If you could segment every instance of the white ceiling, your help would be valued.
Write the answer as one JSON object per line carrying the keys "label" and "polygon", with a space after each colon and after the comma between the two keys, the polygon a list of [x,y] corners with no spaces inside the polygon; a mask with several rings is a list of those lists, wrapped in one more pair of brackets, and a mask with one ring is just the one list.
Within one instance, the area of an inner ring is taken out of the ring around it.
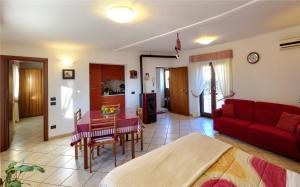
{"label": "white ceiling", "polygon": [[[210,21],[181,30],[180,34],[183,50],[203,47],[199,44],[194,43],[195,39],[204,34],[211,34],[220,37],[213,44],[231,41],[291,26],[300,24],[300,0],[289,1],[289,0],[264,1],[252,0],[193,0],[134,0],[130,1],[98,0],[2,0],[0,4],[1,41],[6,42],[19,43],[60,48],[97,48],[109,50],[118,49],[137,42],[142,42],[123,50],[148,51],[156,51],[173,52],[176,38],[176,32],[172,33],[172,31],[188,26],[192,24],[210,19]],[[131,5],[134,9],[138,11],[138,19],[128,24],[121,24],[113,22],[104,15],[109,6],[120,5]],[[150,40],[146,39],[161,35],[163,36]],[[246,3],[250,5],[243,7]]]}

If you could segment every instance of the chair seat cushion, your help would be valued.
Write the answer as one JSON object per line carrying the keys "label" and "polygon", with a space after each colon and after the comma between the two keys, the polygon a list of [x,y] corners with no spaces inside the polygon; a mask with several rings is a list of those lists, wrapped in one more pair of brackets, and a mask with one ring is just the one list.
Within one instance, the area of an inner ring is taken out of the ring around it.
{"label": "chair seat cushion", "polygon": [[254,123],[248,128],[248,140],[252,143],[254,144],[273,151],[278,152],[285,155],[290,156],[296,159],[299,157],[298,148],[296,136],[293,134],[275,127],[262,124]]}
{"label": "chair seat cushion", "polygon": [[114,141],[115,140],[113,136],[103,136],[99,137],[95,137],[91,138],[90,144],[102,143]]}
{"label": "chair seat cushion", "polygon": [[245,139],[247,138],[247,131],[249,124],[250,126],[250,121],[234,118],[225,117],[221,117],[216,119],[219,126],[219,130],[220,132],[237,138],[246,140]]}

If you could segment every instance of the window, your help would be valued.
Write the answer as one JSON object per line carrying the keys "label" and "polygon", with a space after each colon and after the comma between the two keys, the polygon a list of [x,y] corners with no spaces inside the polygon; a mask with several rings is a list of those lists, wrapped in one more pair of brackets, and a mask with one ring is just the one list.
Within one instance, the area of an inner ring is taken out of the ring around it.
{"label": "window", "polygon": [[165,70],[165,88],[169,89],[169,70]]}

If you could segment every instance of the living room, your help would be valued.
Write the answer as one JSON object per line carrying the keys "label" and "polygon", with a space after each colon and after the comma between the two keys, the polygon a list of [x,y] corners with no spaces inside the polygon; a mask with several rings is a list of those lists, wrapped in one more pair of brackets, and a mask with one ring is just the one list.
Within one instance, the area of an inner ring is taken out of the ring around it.
{"label": "living room", "polygon": [[[14,1],[3,1],[3,23],[1,22],[0,54],[1,58],[1,104],[6,102],[6,68],[4,62],[20,58],[28,58],[47,59],[47,91],[44,130],[47,134],[46,142],[25,140],[17,145],[10,145],[7,139],[7,113],[5,104],[1,106],[1,173],[2,178],[8,161],[28,159],[27,164],[39,164],[47,171],[43,174],[35,173],[24,177],[24,181],[35,186],[59,185],[68,186],[98,186],[103,178],[114,168],[112,147],[108,145],[102,150],[100,156],[94,156],[92,173],[85,169],[85,150],[78,149],[78,160],[74,152],[75,143],[70,146],[74,127],[74,112],[81,108],[83,119],[85,114],[91,110],[90,65],[95,64],[118,65],[124,66],[125,108],[140,108],[140,93],[158,92],[156,85],[159,81],[155,73],[156,68],[175,68],[187,67],[188,77],[188,90],[182,90],[188,99],[188,115],[181,115],[172,111],[155,114],[157,119],[155,123],[144,124],[143,142],[140,134],[136,136],[135,157],[143,157],[145,164],[148,153],[153,157],[153,149],[157,155],[160,147],[171,144],[194,131],[229,144],[249,154],[260,158],[294,173],[300,173],[299,157],[286,155],[284,150],[277,151],[277,145],[274,140],[274,149],[265,145],[261,146],[238,137],[242,133],[235,129],[232,133],[225,131],[231,126],[214,127],[216,119],[212,119],[215,109],[222,108],[223,103],[232,104],[229,99],[236,99],[288,105],[298,108],[292,113],[299,115],[300,99],[300,79],[299,48],[295,47],[283,48],[280,44],[299,42],[300,24],[299,18],[300,6],[299,1],[272,1],[256,1],[224,2],[220,1],[212,2],[188,2],[186,7],[180,2],[140,2],[125,4],[138,12],[136,19],[129,23],[121,24],[110,20],[105,14],[106,9],[120,2],[77,2],[72,5],[68,1],[39,3],[32,1],[30,6],[23,2],[19,4]],[[126,162],[141,165],[133,162],[143,159],[132,159],[130,140],[134,140],[129,133],[125,133],[125,155],[121,154],[123,147],[119,147],[116,160],[120,176],[125,177],[124,170],[133,168],[122,166]],[[212,82],[221,85],[218,91],[223,92],[222,87],[216,65],[225,59],[229,59],[230,66],[230,77],[225,78],[228,90],[221,99],[215,94]],[[212,74],[205,84],[208,86],[207,97],[201,95],[205,89],[197,84],[206,78],[194,74],[203,64],[208,66],[211,62],[217,80],[211,80]],[[268,110],[261,111],[268,116],[274,114],[276,119],[271,124],[275,127],[283,112],[294,111],[275,108]],[[299,153],[298,124],[291,130],[295,145],[292,149]],[[133,184],[125,183],[119,184],[133,186],[149,182],[145,175]],[[62,74],[63,70],[74,70],[74,78],[64,78]],[[212,40],[205,45],[195,42],[200,37]],[[144,58],[142,67],[140,60],[142,55],[161,56],[157,58]],[[241,119],[236,113],[237,108],[231,108],[236,118]],[[251,184],[247,183],[236,183],[236,187]],[[62,7],[70,7],[70,13],[65,12]],[[180,186],[181,181],[176,185],[167,182],[168,186]],[[163,24],[167,28],[158,28],[156,24]],[[203,114],[208,106],[208,118]],[[100,12],[94,13],[95,7],[99,7]],[[219,55],[225,51],[230,52],[224,56]],[[103,185],[112,186],[117,184],[103,183]],[[109,177],[115,178],[113,170]],[[172,58],[160,58],[162,56],[172,56]],[[170,16],[166,19],[165,9]],[[290,183],[295,187],[297,180]],[[150,183],[160,186],[164,183]],[[100,26],[95,26],[97,18]],[[173,99],[173,103],[182,101]],[[185,146],[178,146],[182,151]],[[219,145],[212,143],[217,149]],[[27,15],[23,21],[22,15]],[[250,121],[254,120],[254,113]],[[248,108],[243,106],[242,111]],[[142,151],[140,145],[144,146]]]}

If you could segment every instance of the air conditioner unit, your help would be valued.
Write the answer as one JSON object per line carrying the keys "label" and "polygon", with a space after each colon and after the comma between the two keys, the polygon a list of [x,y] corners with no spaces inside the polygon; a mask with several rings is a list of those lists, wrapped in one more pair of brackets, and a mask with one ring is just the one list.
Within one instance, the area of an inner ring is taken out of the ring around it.
{"label": "air conditioner unit", "polygon": [[285,39],[280,41],[280,47],[281,51],[283,49],[288,49],[293,48],[300,47],[300,37],[293,37],[295,38],[291,38]]}

